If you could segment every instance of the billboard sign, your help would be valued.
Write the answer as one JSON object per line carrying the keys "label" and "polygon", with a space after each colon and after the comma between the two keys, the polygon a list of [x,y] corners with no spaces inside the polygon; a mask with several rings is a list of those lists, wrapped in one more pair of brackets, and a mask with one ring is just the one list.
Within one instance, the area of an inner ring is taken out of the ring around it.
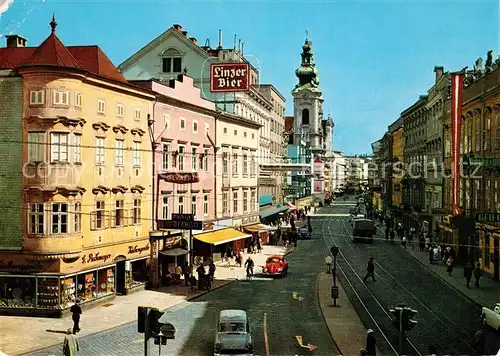
{"label": "billboard sign", "polygon": [[319,158],[315,158],[313,164],[313,174],[322,176],[324,173],[324,162]]}
{"label": "billboard sign", "polygon": [[197,172],[168,172],[166,173],[162,173],[158,174],[159,181],[160,180],[162,180],[169,183],[182,184],[186,184],[195,183],[199,182],[199,177]]}
{"label": "billboard sign", "polygon": [[195,221],[175,220],[158,220],[157,224],[159,229],[163,229],[184,230],[202,230],[203,222],[202,224],[202,221],[193,220]]}
{"label": "billboard sign", "polygon": [[248,63],[212,63],[210,67],[210,88],[211,92],[242,92],[249,91],[250,87],[250,69]]}

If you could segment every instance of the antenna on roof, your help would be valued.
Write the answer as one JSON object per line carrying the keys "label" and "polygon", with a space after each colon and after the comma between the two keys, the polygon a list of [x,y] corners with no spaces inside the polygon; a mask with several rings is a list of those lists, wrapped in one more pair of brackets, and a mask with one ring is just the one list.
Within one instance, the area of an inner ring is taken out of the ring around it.
{"label": "antenna on roof", "polygon": [[210,40],[208,37],[205,42],[205,47],[210,47]]}
{"label": "antenna on roof", "polygon": [[236,50],[237,42],[237,36],[235,33],[234,38],[234,44],[233,49]]}

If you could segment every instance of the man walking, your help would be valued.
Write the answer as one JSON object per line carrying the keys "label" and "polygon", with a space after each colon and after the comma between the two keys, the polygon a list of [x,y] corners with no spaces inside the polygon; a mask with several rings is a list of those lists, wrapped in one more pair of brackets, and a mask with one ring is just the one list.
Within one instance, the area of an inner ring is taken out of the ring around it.
{"label": "man walking", "polygon": [[475,267],[473,272],[475,280],[475,287],[478,288],[479,288],[479,281],[481,277],[483,272],[482,271],[478,262]]}
{"label": "man walking", "polygon": [[251,257],[250,255],[245,263],[246,272],[247,278],[251,278],[253,274],[254,262]]}
{"label": "man walking", "polygon": [[75,335],[73,334],[71,329],[68,329],[63,344],[63,355],[66,356],[75,356],[79,350],[78,340],[77,339]]}
{"label": "man walking", "polygon": [[70,309],[70,310],[72,314],[72,319],[74,324],[73,327],[73,334],[75,334],[80,331],[79,323],[80,321],[80,317],[82,313],[81,307],[79,306],[78,301],[77,299],[75,303]]}
{"label": "man walking", "polygon": [[464,277],[466,281],[466,287],[470,289],[470,283],[473,273],[473,268],[471,263],[468,263],[464,269]]}
{"label": "man walking", "polygon": [[374,333],[372,329],[368,329],[367,331],[366,346],[366,355],[369,356],[376,356],[376,341],[373,334]]}
{"label": "man walking", "polygon": [[370,276],[375,283],[376,279],[375,281],[374,270],[374,260],[371,256],[367,264],[367,273],[363,280],[365,283]]}

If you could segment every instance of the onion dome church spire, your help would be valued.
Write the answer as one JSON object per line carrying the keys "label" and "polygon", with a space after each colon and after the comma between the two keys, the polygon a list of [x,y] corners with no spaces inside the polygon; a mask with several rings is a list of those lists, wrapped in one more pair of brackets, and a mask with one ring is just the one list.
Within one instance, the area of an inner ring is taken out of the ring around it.
{"label": "onion dome church spire", "polygon": [[300,81],[296,86],[296,90],[300,87],[306,86],[312,88],[317,88],[319,85],[319,75],[315,65],[314,58],[312,51],[312,42],[306,38],[304,45],[302,47],[302,55],[301,53],[302,60],[301,67],[296,70],[296,75]]}

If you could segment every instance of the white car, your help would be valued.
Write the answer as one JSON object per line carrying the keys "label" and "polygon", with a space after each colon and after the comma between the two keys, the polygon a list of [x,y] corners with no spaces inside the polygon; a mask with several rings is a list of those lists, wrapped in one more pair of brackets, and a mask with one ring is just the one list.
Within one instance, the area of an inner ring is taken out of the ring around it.
{"label": "white car", "polygon": [[500,332],[500,303],[496,303],[494,307],[491,309],[484,307],[482,309],[482,317],[484,325],[488,325],[494,329]]}

